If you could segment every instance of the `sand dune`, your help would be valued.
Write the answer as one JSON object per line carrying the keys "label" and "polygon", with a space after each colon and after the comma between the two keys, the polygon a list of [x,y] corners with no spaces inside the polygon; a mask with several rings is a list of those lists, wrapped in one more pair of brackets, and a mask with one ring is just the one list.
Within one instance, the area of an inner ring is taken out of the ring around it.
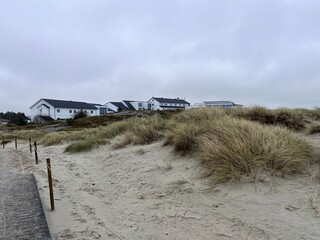
{"label": "sand dune", "polygon": [[[320,214],[316,211],[320,210],[319,199],[320,184],[315,181],[310,173],[285,178],[265,176],[255,183],[242,183],[236,186],[222,185],[212,185],[209,178],[203,178],[201,165],[194,159],[173,155],[171,147],[163,147],[161,142],[143,146],[131,146],[114,151],[109,144],[87,153],[69,154],[62,153],[67,145],[62,145],[47,147],[39,146],[39,156],[42,161],[37,167],[34,162],[34,156],[28,152],[28,146],[25,141],[23,145],[19,144],[19,150],[13,150],[13,144],[8,144],[4,151],[13,170],[33,172],[36,177],[46,216],[53,239],[173,239],[209,239],[244,239],[248,240],[263,239],[320,239]],[[53,172],[56,211],[50,212],[47,178],[44,160],[50,156]],[[310,206],[313,199],[315,204],[314,209]]]}

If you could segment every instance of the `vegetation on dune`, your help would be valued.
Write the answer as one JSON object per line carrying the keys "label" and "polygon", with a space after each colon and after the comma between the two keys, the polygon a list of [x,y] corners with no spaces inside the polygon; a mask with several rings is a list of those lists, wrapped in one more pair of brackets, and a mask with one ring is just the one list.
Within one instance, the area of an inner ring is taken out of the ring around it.
{"label": "vegetation on dune", "polygon": [[276,126],[269,126],[242,119],[238,119],[233,117],[222,114],[217,110],[218,116],[213,114],[214,110],[210,110],[202,117],[196,114],[202,114],[204,110],[191,110],[183,112],[183,116],[176,116],[175,120],[182,120],[173,124],[167,135],[165,144],[172,144],[176,152],[184,154],[194,154],[198,159],[202,161],[209,175],[212,175],[215,180],[219,182],[230,180],[238,180],[245,176],[255,178],[258,171],[265,170],[273,172],[279,171],[285,174],[295,173],[303,170],[310,157],[311,147],[303,140],[294,136],[289,130]]}
{"label": "vegetation on dune", "polygon": [[161,116],[156,114],[152,116],[140,118],[135,117],[128,120],[128,126],[124,138],[113,146],[115,149],[120,148],[132,143],[136,145],[139,144],[147,144],[151,143],[160,139],[164,136],[164,131],[166,128],[166,122]]}
{"label": "vegetation on dune", "polygon": [[16,130],[8,132],[3,132],[2,135],[6,140],[14,140],[15,137],[19,138],[17,139],[27,140],[30,138],[34,141],[36,141],[46,135],[46,134],[43,130],[35,129],[32,129],[28,130]]}
{"label": "vegetation on dune", "polygon": [[255,121],[263,124],[274,125],[281,125],[293,130],[300,130],[305,128],[305,121],[303,112],[296,109],[280,108],[272,110],[264,107],[259,106],[255,106],[250,108],[235,108],[228,110],[228,114],[231,116],[252,121]]}
{"label": "vegetation on dune", "polygon": [[320,124],[314,124],[312,125],[311,125],[309,129],[309,133],[312,134],[320,133]]}
{"label": "vegetation on dune", "polygon": [[78,129],[74,131],[64,131],[46,134],[41,140],[41,144],[48,145],[71,142],[65,151],[71,153],[87,151],[106,143],[110,139],[120,136],[118,140],[112,147],[116,149],[124,147],[129,144],[147,144],[164,139],[164,144],[173,146],[175,152],[182,155],[190,155],[200,160],[209,175],[217,182],[238,181],[244,178],[255,179],[260,171],[267,171],[271,173],[279,172],[283,174],[291,174],[303,171],[311,158],[311,146],[300,138],[295,136],[291,129],[302,129],[305,125],[304,114],[302,110],[279,109],[271,110],[257,106],[252,108],[236,108],[227,110],[219,108],[200,108],[188,110],[173,114],[156,114],[130,118],[117,121],[105,122],[100,126],[93,128]]}
{"label": "vegetation on dune", "polygon": [[71,144],[65,149],[65,152],[74,153],[86,151],[88,151],[99,146],[99,145],[106,144],[106,140],[102,139],[98,139],[88,138],[90,139],[82,140],[78,141]]}

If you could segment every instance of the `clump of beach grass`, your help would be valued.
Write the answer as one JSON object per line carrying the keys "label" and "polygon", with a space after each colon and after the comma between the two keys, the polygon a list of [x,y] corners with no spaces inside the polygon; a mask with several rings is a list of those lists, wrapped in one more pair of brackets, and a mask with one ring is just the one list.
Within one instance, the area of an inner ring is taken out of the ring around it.
{"label": "clump of beach grass", "polygon": [[305,128],[305,121],[303,111],[298,109],[280,108],[271,110],[261,106],[255,106],[248,108],[234,108],[227,111],[229,115],[234,117],[248,120],[258,122],[263,124],[272,125],[278,125],[286,127],[293,130],[300,130]]}
{"label": "clump of beach grass", "polygon": [[65,152],[72,153],[82,152],[92,150],[92,149],[97,147],[100,145],[106,144],[106,140],[104,139],[99,140],[95,140],[91,138],[92,139],[83,140],[72,143],[65,149]]}
{"label": "clump of beach grass", "polygon": [[315,134],[320,133],[320,124],[314,124],[310,126],[309,131],[310,134]]}
{"label": "clump of beach grass", "polygon": [[158,114],[142,118],[132,118],[128,120],[129,124],[123,140],[115,144],[115,147],[123,147],[129,144],[140,145],[149,144],[162,138],[164,135],[163,133],[166,127],[166,121],[159,115]]}
{"label": "clump of beach grass", "polygon": [[303,140],[295,137],[288,130],[278,127],[273,127],[263,126],[257,123],[250,122],[245,120],[225,119],[215,123],[208,134],[204,135],[201,139],[200,148],[198,155],[199,159],[202,160],[209,174],[218,182],[223,182],[231,180],[238,181],[244,177],[255,179],[257,174],[261,169],[266,170],[272,173],[276,172],[280,172],[284,174],[291,174],[301,172],[306,167],[307,161],[310,156],[311,149],[307,143]]}
{"label": "clump of beach grass", "polygon": [[182,123],[176,125],[168,132],[165,140],[164,145],[168,145],[170,144],[174,146],[174,150],[177,152],[183,154],[181,155],[186,155],[191,153],[197,150],[199,146],[199,137],[201,134],[206,132],[204,125],[200,125],[193,123]]}
{"label": "clump of beach grass", "polygon": [[[234,181],[238,181],[243,178],[248,178],[255,179],[257,173],[261,170],[266,170],[272,173],[276,172],[280,172],[284,174],[291,174],[303,171],[310,157],[311,148],[307,142],[293,135],[290,130],[277,126],[269,126],[254,122],[225,115],[218,115],[212,114],[210,118],[206,113],[204,118],[195,115],[202,112],[198,110],[191,110],[184,112],[185,117],[176,116],[176,121],[182,120],[182,123],[178,122],[171,125],[172,129],[167,133],[166,143],[173,145],[176,152],[184,154],[192,154],[202,161],[208,175],[212,175],[216,182]],[[187,115],[195,117],[189,119]]]}

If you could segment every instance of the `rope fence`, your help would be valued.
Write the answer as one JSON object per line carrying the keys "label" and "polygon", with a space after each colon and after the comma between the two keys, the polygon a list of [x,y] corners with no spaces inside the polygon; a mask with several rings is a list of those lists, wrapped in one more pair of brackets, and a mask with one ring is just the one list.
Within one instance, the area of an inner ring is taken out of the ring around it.
{"label": "rope fence", "polygon": [[[29,149],[31,154],[34,153],[35,157],[35,162],[37,166],[39,166],[42,171],[47,172],[48,178],[49,189],[50,203],[51,211],[55,211],[54,199],[52,175],[52,169],[51,162],[50,158],[46,158],[46,161],[42,160],[38,155],[38,148],[36,140],[32,145],[32,140],[30,136],[28,140]],[[106,229],[110,234],[114,235],[117,239],[121,240],[125,240],[122,238],[113,231],[102,221],[97,217],[90,211],[89,212],[88,207],[87,207],[68,189],[71,189],[64,179],[59,175],[60,174],[55,173],[55,176],[58,176],[60,185],[70,196],[83,210],[86,214],[92,218],[96,223]],[[12,141],[6,141],[4,136],[3,138],[2,136],[2,140],[1,144],[3,145],[3,149],[5,149],[5,145]],[[18,149],[18,143],[17,138],[15,135],[14,138],[15,149]],[[54,178],[58,181],[57,177]]]}

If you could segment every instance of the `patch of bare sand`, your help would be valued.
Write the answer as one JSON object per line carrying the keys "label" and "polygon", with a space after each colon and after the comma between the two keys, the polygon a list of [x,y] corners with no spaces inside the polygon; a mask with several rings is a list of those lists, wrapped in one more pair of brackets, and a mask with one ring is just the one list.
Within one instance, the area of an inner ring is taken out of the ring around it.
{"label": "patch of bare sand", "polygon": [[[212,186],[207,179],[201,178],[201,166],[198,161],[172,154],[172,149],[158,142],[144,146],[132,146],[114,151],[109,144],[87,153],[71,154],[62,153],[67,145],[44,147],[39,145],[39,156],[42,161],[36,167],[34,163],[34,156],[28,153],[28,144],[20,145],[18,152],[9,146],[6,150],[1,150],[11,163],[13,169],[20,171],[31,171],[35,174],[50,230],[54,239],[118,239],[117,235],[122,239],[204,239],[289,239],[320,239],[320,217],[316,210],[310,207],[310,198],[317,199],[319,186],[309,174],[283,178],[265,178],[256,183],[239,184],[236,188],[225,185]],[[50,212],[47,178],[44,160],[50,156],[53,172],[56,211]]]}

